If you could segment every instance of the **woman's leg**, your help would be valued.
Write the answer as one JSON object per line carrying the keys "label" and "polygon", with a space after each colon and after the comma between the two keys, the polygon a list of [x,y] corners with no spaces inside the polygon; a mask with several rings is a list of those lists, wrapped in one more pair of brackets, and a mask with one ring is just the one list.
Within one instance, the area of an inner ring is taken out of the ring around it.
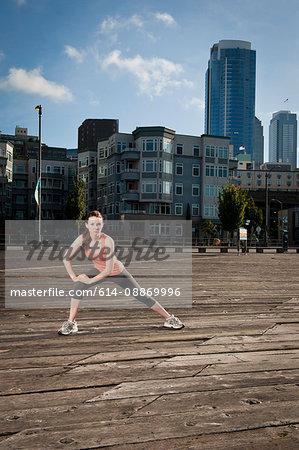
{"label": "woman's leg", "polygon": [[171,316],[156,300],[149,296],[145,295],[141,295],[138,293],[136,295],[133,295],[133,289],[135,289],[139,292],[141,288],[139,284],[129,272],[125,269],[121,274],[111,277],[112,281],[125,289],[128,288],[132,292],[132,296],[138,300],[145,304],[164,318],[167,319],[171,317]]}
{"label": "woman's leg", "polygon": [[75,323],[76,318],[79,308],[81,300],[73,298],[71,298],[71,301],[69,315],[69,319],[67,319]]}
{"label": "woman's leg", "polygon": [[[67,319],[74,323],[79,309],[80,303],[82,299],[83,296],[81,291],[89,289],[90,285],[85,284],[81,282],[74,282],[74,289],[75,293],[74,297],[71,298],[69,315],[69,319]],[[98,270],[95,268],[88,272],[87,277],[91,278],[99,274]],[[76,295],[76,290],[78,293],[78,295]]]}

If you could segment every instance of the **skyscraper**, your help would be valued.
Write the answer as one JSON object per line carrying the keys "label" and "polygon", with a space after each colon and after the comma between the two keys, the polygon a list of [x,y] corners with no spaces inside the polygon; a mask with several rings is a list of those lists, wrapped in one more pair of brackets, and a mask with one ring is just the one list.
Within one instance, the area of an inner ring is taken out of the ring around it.
{"label": "skyscraper", "polygon": [[234,156],[238,152],[240,147],[245,147],[247,153],[253,153],[254,145],[255,100],[256,56],[255,50],[251,50],[251,43],[246,41],[232,40],[221,40],[211,48],[208,68],[206,72],[205,93],[205,130],[206,134],[222,136],[227,136],[231,138],[230,142],[234,147]]}
{"label": "skyscraper", "polygon": [[116,119],[86,119],[81,125],[78,129],[78,150],[80,151],[88,149],[97,149],[98,140],[107,138],[118,131],[119,125],[119,121]]}
{"label": "skyscraper", "polygon": [[288,111],[277,111],[279,112],[273,113],[269,128],[269,158],[270,162],[279,162],[290,163],[293,169],[296,168],[297,162],[297,115]]}
{"label": "skyscraper", "polygon": [[256,117],[255,116],[254,129],[254,138],[253,145],[252,160],[254,161],[255,165],[255,169],[257,169],[263,164],[264,156],[264,144],[263,127],[261,121]]}

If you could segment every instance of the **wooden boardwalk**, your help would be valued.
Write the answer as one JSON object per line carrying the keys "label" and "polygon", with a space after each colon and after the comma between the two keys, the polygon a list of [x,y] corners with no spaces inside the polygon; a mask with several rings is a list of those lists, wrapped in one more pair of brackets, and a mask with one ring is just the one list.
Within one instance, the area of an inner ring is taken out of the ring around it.
{"label": "wooden boardwalk", "polygon": [[299,449],[299,256],[295,254],[201,254],[193,253],[193,308],[172,311],[185,322],[186,327],[179,331],[164,330],[159,316],[147,309],[123,310],[82,310],[78,319],[79,331],[77,335],[63,337],[57,335],[57,330],[67,314],[65,310],[1,310],[0,374],[1,378],[0,406],[1,410],[0,449],[89,449],[107,447],[119,449],[259,449]]}

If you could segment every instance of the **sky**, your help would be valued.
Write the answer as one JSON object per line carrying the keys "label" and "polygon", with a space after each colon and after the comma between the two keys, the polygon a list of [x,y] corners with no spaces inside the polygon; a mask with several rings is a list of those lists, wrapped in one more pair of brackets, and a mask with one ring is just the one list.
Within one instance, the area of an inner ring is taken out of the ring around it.
{"label": "sky", "polygon": [[265,160],[268,160],[268,145],[269,123],[273,112],[281,110],[299,111],[299,36],[298,32],[299,14],[299,0],[290,0],[286,3],[276,0],[252,0],[248,3],[241,0],[138,0],[0,0],[1,27],[0,50],[0,130],[6,134],[14,134],[15,126],[27,127],[30,135],[38,135],[38,114],[34,106],[41,104],[43,108],[42,141],[50,146],[77,148],[77,129],[86,118],[119,118],[120,132],[130,133],[138,126],[165,126],[181,134],[200,135],[204,133],[204,87],[205,73],[212,45],[223,39],[251,41],[257,59],[256,78],[256,115],[264,125],[265,149]]}

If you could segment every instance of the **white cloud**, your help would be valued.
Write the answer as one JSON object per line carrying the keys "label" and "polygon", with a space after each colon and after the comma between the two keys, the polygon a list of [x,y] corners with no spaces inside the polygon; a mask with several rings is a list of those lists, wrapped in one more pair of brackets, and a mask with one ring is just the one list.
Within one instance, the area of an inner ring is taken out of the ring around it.
{"label": "white cloud", "polygon": [[18,6],[22,6],[22,5],[26,4],[26,0],[14,0],[14,1]]}
{"label": "white cloud", "polygon": [[0,89],[20,91],[31,94],[37,94],[44,97],[49,97],[55,101],[69,101],[73,100],[73,96],[70,90],[66,87],[47,80],[42,76],[40,67],[32,70],[33,71],[27,71],[24,69],[11,68],[7,77],[0,79]]}
{"label": "white cloud", "polygon": [[156,19],[157,19],[163,22],[168,26],[171,26],[176,24],[176,22],[174,18],[168,13],[156,13],[155,15]]}
{"label": "white cloud", "polygon": [[100,32],[103,33],[109,33],[125,28],[129,28],[133,27],[138,28],[142,28],[144,24],[140,17],[136,14],[134,14],[134,15],[128,18],[122,18],[119,16],[112,17],[110,16],[101,23],[100,28]]}
{"label": "white cloud", "polygon": [[85,55],[85,53],[86,52],[77,50],[76,48],[69,45],[65,45],[64,52],[70,58],[74,60],[78,63],[82,63],[84,59]]}
{"label": "white cloud", "polygon": [[205,109],[205,105],[204,101],[200,98],[196,97],[193,97],[192,99],[186,102],[184,106],[185,106],[186,109],[193,108],[193,109],[197,109],[201,111]]}
{"label": "white cloud", "polygon": [[99,33],[102,34],[108,35],[113,43],[116,43],[118,36],[118,32],[124,29],[130,29],[132,28],[140,30],[144,27],[144,23],[139,15],[135,14],[128,18],[122,18],[118,15],[113,17],[110,16],[106,19],[101,22],[99,29]]}
{"label": "white cloud", "polygon": [[138,55],[132,58],[124,58],[119,50],[115,50],[108,55],[101,63],[103,69],[107,69],[111,66],[115,66],[121,70],[127,71],[136,77],[138,82],[140,92],[147,94],[151,97],[161,95],[165,89],[183,86],[192,86],[193,83],[181,77],[183,70],[182,66],[165,59],[155,57],[150,59],[145,59]]}

